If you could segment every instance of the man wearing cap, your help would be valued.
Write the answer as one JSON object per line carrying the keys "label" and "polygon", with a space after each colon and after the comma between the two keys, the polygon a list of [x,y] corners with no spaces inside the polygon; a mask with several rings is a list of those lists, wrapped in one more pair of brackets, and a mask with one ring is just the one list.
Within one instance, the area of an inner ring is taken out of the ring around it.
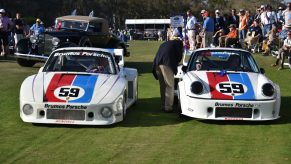
{"label": "man wearing cap", "polygon": [[[174,96],[174,76],[177,72],[177,67],[182,58],[183,48],[183,42],[180,40],[169,40],[171,41],[167,41],[160,45],[160,46],[153,62],[153,65],[152,72],[155,78],[155,79],[159,80],[160,86],[160,92],[162,103],[162,110],[165,112],[172,112],[173,110]],[[174,30],[174,35],[178,36],[178,35]]]}
{"label": "man wearing cap", "polygon": [[190,50],[194,50],[196,45],[195,41],[197,40],[195,40],[196,36],[195,38],[196,33],[195,29],[197,22],[197,20],[195,16],[193,15],[191,10],[188,10],[187,13],[187,22],[186,26],[187,34],[190,46]]}
{"label": "man wearing cap", "polygon": [[215,24],[215,32],[216,32],[222,29],[225,33],[226,31],[226,27],[223,17],[222,18],[221,14],[219,10],[216,10],[215,13],[215,20],[214,18]]}
{"label": "man wearing cap", "polygon": [[31,26],[30,30],[32,33],[32,35],[38,35],[44,33],[44,28],[42,24],[41,26],[41,21],[38,17],[36,20],[36,23],[32,25],[32,28]]}
{"label": "man wearing cap", "polygon": [[203,14],[204,21],[203,24],[203,36],[202,41],[204,49],[206,47],[210,47],[210,46],[213,42],[214,26],[214,21],[209,15],[208,11],[205,11]]}
{"label": "man wearing cap", "polygon": [[287,34],[288,37],[284,40],[284,44],[283,45],[281,49],[280,47],[279,54],[277,57],[275,64],[272,64],[273,68],[274,67],[278,65],[280,60],[281,60],[281,61],[280,65],[279,70],[283,69],[284,65],[285,56],[286,57],[288,57],[288,60],[289,68],[291,68],[291,31],[288,31]]}
{"label": "man wearing cap", "polygon": [[5,11],[4,9],[0,9],[0,44],[2,45],[1,48],[2,52],[1,53],[1,57],[3,54],[6,58],[6,56],[8,52],[8,40],[9,32],[11,29],[13,24],[11,20],[6,16],[5,15]]}

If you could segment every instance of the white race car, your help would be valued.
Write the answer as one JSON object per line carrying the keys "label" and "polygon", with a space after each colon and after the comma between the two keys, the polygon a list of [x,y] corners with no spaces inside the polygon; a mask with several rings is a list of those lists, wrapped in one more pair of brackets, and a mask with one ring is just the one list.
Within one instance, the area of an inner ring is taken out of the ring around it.
{"label": "white race car", "polygon": [[252,56],[248,51],[230,48],[202,48],[204,49],[199,49],[190,54],[189,62],[185,61],[184,57],[184,66],[180,66],[176,78],[179,79],[176,92],[179,99],[179,107],[181,110],[181,114],[191,117],[203,119],[224,120],[251,120],[255,121],[268,120],[273,120],[279,118],[280,104],[281,100],[280,95],[280,87],[274,83],[264,75],[264,70],[259,68]]}
{"label": "white race car", "polygon": [[42,66],[37,74],[27,77],[22,83],[20,91],[20,116],[24,122],[36,123],[59,124],[101,125],[107,125],[122,121],[125,117],[127,109],[137,101],[137,81],[138,73],[136,69],[128,68],[123,67],[124,63],[122,49],[107,49],[78,47],[60,49],[53,51],[43,68]]}

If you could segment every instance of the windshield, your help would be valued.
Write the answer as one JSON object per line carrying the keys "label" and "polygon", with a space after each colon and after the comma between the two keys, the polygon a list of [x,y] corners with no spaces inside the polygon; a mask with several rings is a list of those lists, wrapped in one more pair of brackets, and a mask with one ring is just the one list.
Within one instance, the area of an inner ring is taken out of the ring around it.
{"label": "windshield", "polygon": [[259,72],[259,70],[253,58],[250,53],[245,52],[241,51],[225,50],[207,50],[203,51],[200,51],[193,53],[189,63],[188,64],[188,71],[197,70],[197,71],[208,70],[220,71],[221,70],[232,71],[253,72]]}
{"label": "windshield", "polygon": [[84,51],[59,51],[51,55],[48,61],[44,67],[44,72],[80,72],[95,73],[112,74],[116,74],[116,70],[112,59],[111,54],[107,53],[108,52]]}
{"label": "windshield", "polygon": [[57,25],[56,25],[57,27],[55,28],[62,29],[70,29],[77,30],[86,31],[88,24],[87,22],[73,21],[64,20],[62,21],[58,21]]}

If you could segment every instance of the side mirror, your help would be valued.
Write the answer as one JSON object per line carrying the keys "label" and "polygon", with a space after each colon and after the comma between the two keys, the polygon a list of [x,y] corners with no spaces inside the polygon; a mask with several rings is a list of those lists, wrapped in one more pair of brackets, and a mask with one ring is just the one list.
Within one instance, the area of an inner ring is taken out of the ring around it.
{"label": "side mirror", "polygon": [[38,72],[40,73],[43,72],[44,67],[41,67]]}
{"label": "side mirror", "polygon": [[187,66],[182,66],[182,70],[185,74],[187,70]]}
{"label": "side mirror", "polygon": [[265,69],[264,68],[260,68],[260,72],[263,74],[265,74]]}

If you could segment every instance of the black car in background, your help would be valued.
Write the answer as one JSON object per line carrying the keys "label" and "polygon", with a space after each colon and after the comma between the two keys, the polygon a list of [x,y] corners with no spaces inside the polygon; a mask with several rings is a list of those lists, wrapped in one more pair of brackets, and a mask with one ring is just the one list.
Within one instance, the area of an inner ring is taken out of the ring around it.
{"label": "black car in background", "polygon": [[32,67],[35,63],[40,62],[44,62],[52,51],[58,48],[78,46],[83,47],[113,48],[120,48],[124,49],[125,56],[128,56],[129,54],[126,49],[126,44],[117,37],[109,32],[109,28],[108,23],[105,19],[96,17],[86,16],[64,16],[56,18],[56,22],[55,26],[52,30],[48,30],[43,34],[36,36],[30,36],[30,38],[26,38],[21,40],[17,43],[16,48],[15,56],[19,65],[27,67]]}

